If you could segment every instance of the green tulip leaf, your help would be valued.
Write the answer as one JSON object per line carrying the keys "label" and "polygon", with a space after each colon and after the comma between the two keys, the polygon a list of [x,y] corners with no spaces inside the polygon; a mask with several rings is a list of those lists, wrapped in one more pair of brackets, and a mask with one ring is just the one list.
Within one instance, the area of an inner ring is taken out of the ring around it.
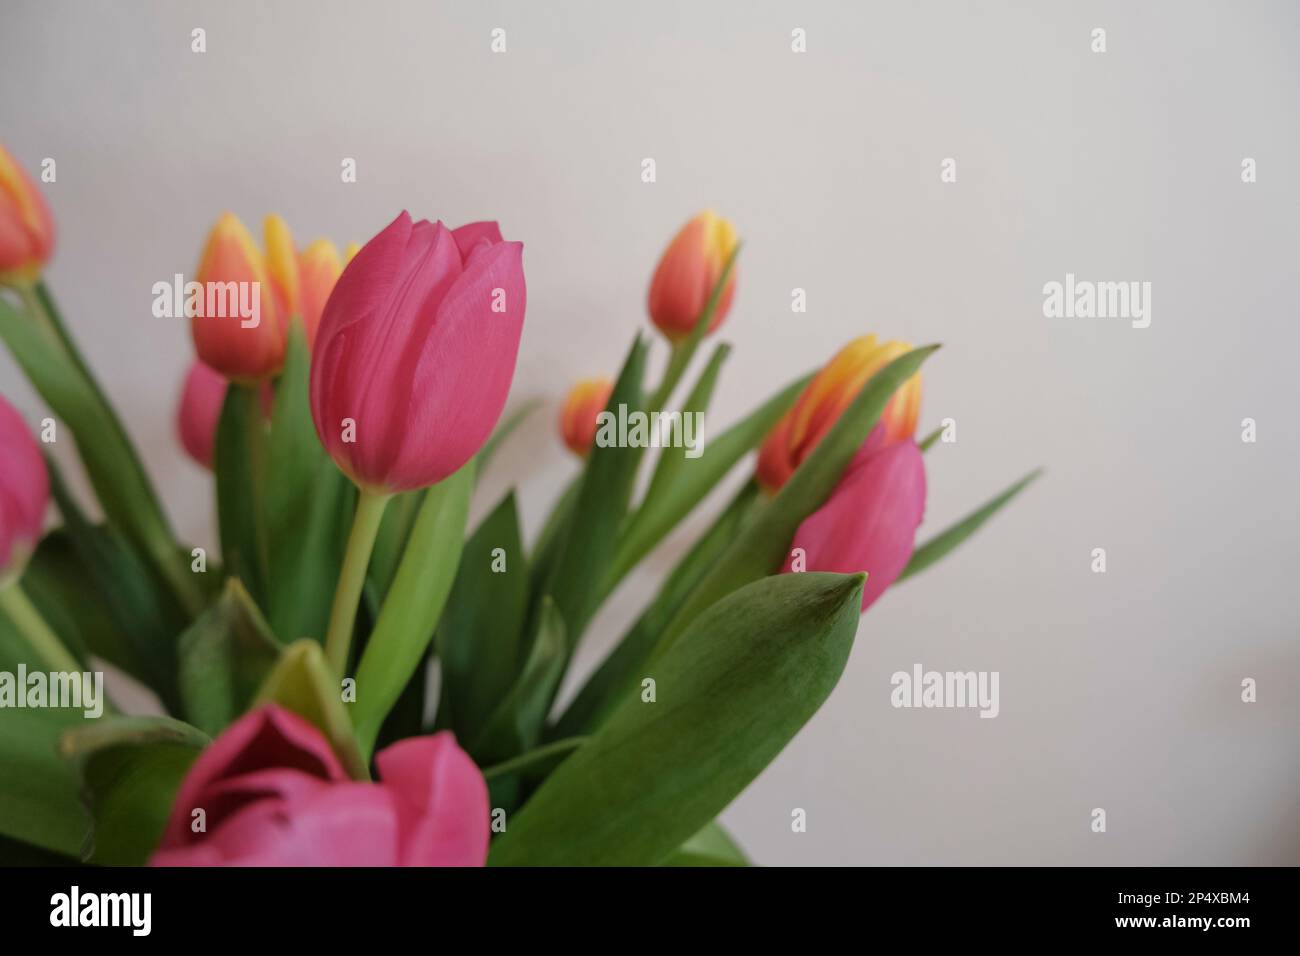
{"label": "green tulip leaf", "polygon": [[707,443],[699,458],[690,459],[678,451],[665,459],[672,462],[665,477],[658,473],[643,502],[620,539],[618,552],[606,586],[611,588],[709,494],[741,458],[759,444],[794,403],[812,377],[811,373],[788,385],[744,419]]}
{"label": "green tulip leaf", "polygon": [[150,570],[172,590],[173,600],[192,610],[199,608],[202,598],[184,563],[178,560],[177,544],[148,477],[118,418],[77,354],[54,311],[42,316],[19,313],[0,297],[0,336],[37,392],[71,432],[81,460],[106,517],[151,562]]}
{"label": "green tulip leaf", "polygon": [[750,865],[743,851],[719,823],[714,820],[688,840],[659,865],[671,867],[741,867]]}
{"label": "green tulip leaf", "polygon": [[280,647],[265,620],[238,578],[229,578],[222,596],[182,633],[178,642],[180,691],[187,720],[208,734],[217,734],[245,710],[278,658]]}
{"label": "green tulip leaf", "polygon": [[465,546],[453,588],[438,630],[436,645],[441,666],[440,725],[451,727],[460,741],[471,741],[481,732],[489,717],[509,691],[524,666],[527,649],[523,643],[529,584],[529,572],[521,541],[515,494],[510,491],[471,535]]}
{"label": "green tulip leaf", "polygon": [[470,498],[474,485],[475,463],[473,459],[453,475],[427,490],[404,554],[356,670],[356,702],[351,705],[353,723],[364,754],[370,754],[385,719],[424,660],[455,579],[463,545]]}
{"label": "green tulip leaf", "polygon": [[263,602],[265,593],[267,546],[262,502],[259,489],[259,475],[264,471],[265,463],[258,461],[259,449],[265,448],[260,394],[254,388],[233,383],[228,388],[217,426],[213,459],[222,560],[227,573],[242,580],[256,601]]}
{"label": "green tulip leaf", "polygon": [[338,678],[332,674],[319,643],[309,639],[301,639],[284,648],[278,661],[264,682],[255,699],[254,706],[269,703],[274,703],[298,715],[321,730],[331,745],[343,766],[354,779],[363,780],[369,779],[368,763],[359,744],[343,702],[343,688]]}
{"label": "green tulip leaf", "polygon": [[761,500],[757,483],[751,479],[739,491],[710,527],[681,559],[664,581],[654,599],[587,681],[547,735],[551,739],[589,733],[602,719],[621,690],[629,685],[650,655],[656,642],[694,588],[730,545]]}
{"label": "green tulip leaf", "polygon": [[290,325],[285,366],[278,382],[268,444],[264,499],[268,559],[266,613],[276,637],[285,644],[302,637],[323,638],[350,528],[348,518],[355,509],[356,489],[333,464],[316,434],[309,401],[310,353],[300,319],[295,318]]}
{"label": "green tulip leaf", "polygon": [[1042,474],[1042,469],[1035,469],[970,514],[914,550],[911,558],[897,580],[900,582],[936,563],[977,531],[983,524]]}
{"label": "green tulip leaf", "polygon": [[864,576],[803,573],[773,577],[746,585],[708,608],[667,652],[644,671],[640,686],[628,693],[598,732],[560,764],[514,817],[490,849],[490,865],[654,865],[665,861],[730,803],[785,746],[825,700],[843,672],[858,624]]}
{"label": "green tulip leaf", "polygon": [[83,795],[93,820],[93,843],[87,858],[91,863],[113,866],[137,866],[145,864],[160,840],[184,775],[210,739],[196,728],[174,719],[157,717],[105,717],[65,731],[59,742],[60,755],[75,768],[82,782]]}
{"label": "green tulip leaf", "polygon": [[908,351],[875,373],[769,504],[741,532],[693,592],[659,640],[654,653],[663,653],[701,611],[742,585],[774,572],[781,565],[799,523],[824,503],[880,417],[891,396],[939,346],[933,345]]}
{"label": "green tulip leaf", "polygon": [[538,633],[522,671],[514,685],[502,699],[478,738],[473,738],[468,750],[479,764],[493,764],[525,752],[536,745],[549,707],[564,671],[567,655],[567,646],[564,623],[553,601],[549,597],[543,599]]}

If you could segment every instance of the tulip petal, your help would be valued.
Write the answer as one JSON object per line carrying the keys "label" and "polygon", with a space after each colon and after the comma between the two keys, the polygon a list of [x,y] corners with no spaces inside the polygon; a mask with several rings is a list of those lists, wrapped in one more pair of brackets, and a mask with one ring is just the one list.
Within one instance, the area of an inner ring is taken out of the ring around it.
{"label": "tulip petal", "polygon": [[32,550],[41,533],[49,494],[48,474],[38,446],[22,416],[4,399],[0,398],[0,472],[0,572],[5,571],[16,555]]}
{"label": "tulip petal", "polygon": [[468,263],[471,253],[482,245],[492,246],[504,241],[497,222],[493,221],[482,221],[465,224],[451,231],[459,250],[463,261]]}
{"label": "tulip petal", "polygon": [[[397,458],[389,472],[389,488],[403,490],[437,482],[458,470],[480,449],[501,415],[514,373],[526,304],[521,242],[503,242],[477,253],[438,306],[437,314],[420,346],[410,350],[415,362],[412,372],[394,377],[395,399],[409,412],[399,437]],[[502,302],[503,312],[492,311],[495,303]]]}
{"label": "tulip petal", "polygon": [[261,770],[295,770],[323,781],[342,781],[348,778],[328,742],[317,729],[295,714],[273,705],[269,705],[249,712],[230,726],[202,753],[191,767],[180,787],[161,844],[164,849],[187,845],[193,836],[190,826],[192,812],[215,783],[225,778],[251,774]]}
{"label": "tulip petal", "polygon": [[381,751],[375,758],[383,786],[394,795],[399,823],[399,863],[410,866],[482,866],[486,860],[489,838],[488,790],[482,773],[448,731],[433,735],[402,740]]}
{"label": "tulip petal", "polygon": [[[912,439],[882,446],[883,436],[874,433],[858,454],[825,504],[802,522],[794,535],[792,550],[801,548],[806,556],[806,570],[848,573],[864,571],[868,573],[861,609],[866,610],[899,576],[912,554],[917,529],[923,516],[926,490],[923,456]],[[793,555],[787,557],[783,571],[792,571]]]}

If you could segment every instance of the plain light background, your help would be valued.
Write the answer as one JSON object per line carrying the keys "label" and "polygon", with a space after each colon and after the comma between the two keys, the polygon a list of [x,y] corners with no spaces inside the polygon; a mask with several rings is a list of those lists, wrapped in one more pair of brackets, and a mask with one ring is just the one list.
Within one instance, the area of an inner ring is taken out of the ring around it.
{"label": "plain light background", "polygon": [[[401,210],[454,223],[492,217],[524,245],[530,305],[513,396],[551,400],[491,468],[476,513],[517,480],[530,530],[575,466],[554,438],[555,401],[574,378],[614,371],[643,316],[646,284],[662,245],[693,211],[713,206],[745,237],[736,304],[720,336],[735,344],[716,398],[712,433],[862,333],[946,345],[926,367],[921,431],[954,417],[959,440],[930,452],[926,538],[1038,464],[1047,476],[943,564],[887,594],[863,619],[849,666],[828,704],[723,818],[757,862],[768,864],[1300,864],[1300,649],[1297,645],[1297,333],[1300,11],[1293,3],[890,3],[514,2],[76,3],[6,2],[0,14],[0,136],[30,172],[55,157],[59,180],[44,187],[60,229],[51,282],[72,327],[139,441],[182,534],[211,541],[211,479],[182,456],[173,436],[173,404],[190,349],[185,323],[151,317],[151,284],[194,269],[207,227],[228,207],[254,227],[268,210],[284,214],[300,239],[365,240]],[[928,669],[1000,671],[1001,715],[892,709],[889,675],[919,662]],[[1042,317],[1042,286],[1069,271],[1084,279],[1152,282],[1152,324]],[[626,583],[593,627],[577,666],[585,673],[603,654],[707,516],[700,512]],[[4,354],[0,390],[35,421],[43,409]],[[340,183],[341,158],[356,158],[359,182]],[[807,289],[808,313],[790,313],[792,288]],[[1092,548],[1107,548],[1108,573],[1090,572]],[[1241,183],[1242,158],[1257,159],[1258,183]],[[1108,833],[1090,832],[1092,808],[1106,808]],[[1108,52],[1090,52],[1092,28],[1107,29]],[[1239,701],[1244,677],[1258,681],[1258,703]],[[939,182],[944,157],[957,159],[958,182]],[[207,53],[190,52],[192,28],[207,29]],[[1242,418],[1257,419],[1258,443],[1241,442]],[[658,182],[640,182],[642,158],[657,160]],[[793,28],[807,30],[807,53],[790,52]],[[495,27],[506,29],[508,53],[489,51]],[[807,833],[792,833],[792,809],[807,811]]]}

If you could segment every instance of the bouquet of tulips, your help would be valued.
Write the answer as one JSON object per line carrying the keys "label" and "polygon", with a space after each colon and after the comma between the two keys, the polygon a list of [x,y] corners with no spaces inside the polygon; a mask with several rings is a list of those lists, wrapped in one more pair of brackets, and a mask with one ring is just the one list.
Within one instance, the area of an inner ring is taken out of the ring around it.
{"label": "bouquet of tulips", "polygon": [[[922,363],[936,351],[866,336],[844,346],[821,370],[797,377],[705,442],[700,428],[730,348],[721,343],[693,362],[732,309],[739,244],[731,224],[707,211],[690,220],[669,244],[649,283],[648,316],[667,342],[666,358],[651,362],[652,342],[638,331],[616,377],[579,382],[564,403],[558,430],[580,464],[533,541],[525,543],[513,491],[467,527],[476,481],[532,405],[507,406],[526,309],[523,249],[488,221],[453,228],[401,214],[357,250],[319,241],[299,250],[281,218],[267,218],[263,246],[229,213],[212,228],[192,282],[156,285],[155,313],[188,317],[197,358],[184,383],[178,422],[184,448],[212,473],[219,544],[178,540],[125,427],[76,344],[41,273],[54,248],[52,219],[38,188],[11,155],[0,149],[0,338],[46,408],[22,414],[0,397],[0,857],[7,861],[177,865],[737,865],[746,858],[715,818],[783,748],[829,695],[843,671],[861,615],[889,586],[934,564],[1031,480],[1026,477],[949,529],[916,546],[926,498],[925,454],[943,429],[917,443]],[[557,693],[597,611],[625,577],[736,469],[751,473],[680,558],[648,605],[569,700]],[[79,500],[42,447],[71,439],[95,501]],[[120,673],[150,688],[165,714],[131,714],[113,700]]]}

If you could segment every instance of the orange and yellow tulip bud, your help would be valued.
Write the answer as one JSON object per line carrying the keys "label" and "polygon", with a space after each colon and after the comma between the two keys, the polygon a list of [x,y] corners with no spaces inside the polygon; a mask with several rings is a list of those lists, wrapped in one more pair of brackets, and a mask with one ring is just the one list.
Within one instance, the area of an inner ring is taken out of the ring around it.
{"label": "orange and yellow tulip bud", "polygon": [[[670,242],[655,271],[648,294],[648,310],[653,323],[673,342],[683,339],[694,329],[737,244],[736,232],[731,223],[706,210],[691,219]],[[720,326],[730,308],[736,283],[736,270],[734,266],[706,331],[711,332]]]}
{"label": "orange and yellow tulip bud", "polygon": [[277,296],[266,261],[251,235],[236,216],[225,212],[210,232],[195,278],[203,287],[203,307],[191,316],[191,331],[198,358],[228,378],[248,382],[263,379],[278,372],[283,364],[286,345],[284,305],[277,308]]}
{"label": "orange and yellow tulip bud", "polygon": [[5,148],[0,144],[0,285],[28,286],[35,282],[52,254],[54,242],[54,223],[48,207],[37,186]]}
{"label": "orange and yellow tulip bud", "polygon": [[272,213],[265,218],[263,228],[264,243],[266,251],[266,265],[276,297],[277,306],[285,317],[300,314],[301,304],[299,262],[291,231],[283,218]]}
{"label": "orange and yellow tulip bud", "polygon": [[[760,485],[774,492],[784,484],[830,429],[872,376],[890,362],[912,349],[911,345],[898,341],[879,342],[874,334],[851,341],[814,377],[792,407],[769,434],[760,451],[757,474]],[[921,379],[919,373],[907,380],[891,397],[877,426],[878,440],[885,445],[912,437],[917,424],[921,394]]]}
{"label": "orange and yellow tulip bud", "polygon": [[613,382],[607,378],[593,378],[578,381],[570,391],[561,410],[559,425],[561,435],[566,446],[578,456],[585,457],[589,452],[596,433],[598,416],[606,407],[613,389]]}
{"label": "orange and yellow tulip bud", "polygon": [[325,305],[337,282],[343,267],[338,251],[332,242],[326,239],[318,239],[304,249],[299,260],[300,272],[300,305],[299,309],[309,346],[314,345],[317,331]]}

